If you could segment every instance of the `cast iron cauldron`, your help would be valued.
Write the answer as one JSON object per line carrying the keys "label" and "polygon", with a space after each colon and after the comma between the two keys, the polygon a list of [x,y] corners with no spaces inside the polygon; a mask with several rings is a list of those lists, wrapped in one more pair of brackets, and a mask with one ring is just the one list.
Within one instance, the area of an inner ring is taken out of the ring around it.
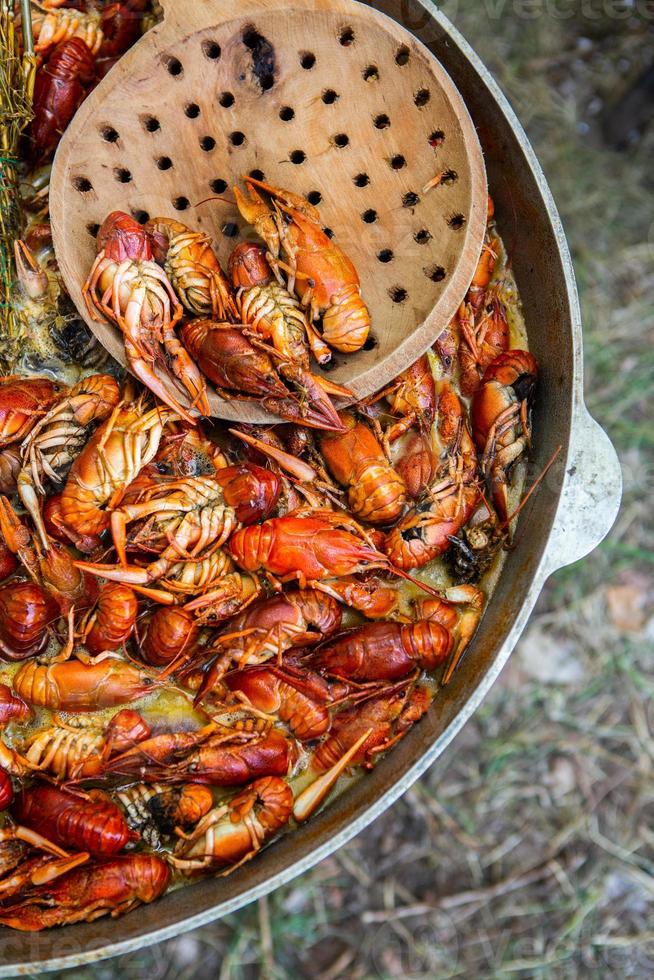
{"label": "cast iron cauldron", "polygon": [[305,826],[277,842],[231,877],[206,879],[171,894],[116,921],[110,918],[34,934],[2,930],[1,977],[75,966],[156,943],[223,916],[274,890],[339,848],[385,810],[436,760],[481,702],[513,650],[547,577],[554,571],[587,555],[606,536],[618,512],[621,492],[621,475],[617,458],[608,437],[588,413],[583,401],[581,320],[573,268],[561,224],[545,178],[518,120],[490,74],[446,17],[426,0],[378,0],[371,4],[402,23],[433,51],[456,82],[476,124],[484,151],[501,234],[510,246],[528,327],[530,346],[543,370],[534,425],[536,436],[533,471],[541,469],[559,444],[563,447],[557,463],[521,515],[515,550],[510,554],[479,634],[446,692],[426,718],[367,776]]}

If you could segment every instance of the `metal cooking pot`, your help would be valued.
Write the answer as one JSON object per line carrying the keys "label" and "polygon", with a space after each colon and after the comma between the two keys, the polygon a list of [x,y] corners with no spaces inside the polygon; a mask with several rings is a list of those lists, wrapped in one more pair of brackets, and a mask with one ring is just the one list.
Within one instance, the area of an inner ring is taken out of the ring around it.
{"label": "metal cooking pot", "polygon": [[583,402],[581,320],[573,268],[560,220],[545,179],[521,126],[489,72],[446,17],[425,0],[379,0],[371,4],[405,25],[435,53],[458,85],[477,127],[485,154],[501,232],[511,249],[532,349],[542,368],[534,427],[536,438],[533,471],[539,471],[560,443],[563,449],[552,472],[521,514],[515,549],[510,554],[479,633],[449,687],[431,711],[374,770],[309,823],[273,845],[231,877],[207,879],[176,892],[117,921],[108,918],[36,934],[2,930],[2,976],[74,966],[152,944],[230,913],[289,881],[340,847],[391,805],[432,764],[479,705],[514,648],[547,577],[556,570],[589,554],[607,534],[617,515],[621,494],[621,474],[616,454],[606,434],[590,416]]}

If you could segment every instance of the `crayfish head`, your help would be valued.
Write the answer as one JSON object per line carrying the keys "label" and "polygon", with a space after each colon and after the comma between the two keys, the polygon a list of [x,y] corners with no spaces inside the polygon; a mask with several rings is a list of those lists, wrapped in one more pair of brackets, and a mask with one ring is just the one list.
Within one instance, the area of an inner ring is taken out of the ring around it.
{"label": "crayfish head", "polygon": [[118,384],[114,378],[109,375],[96,374],[89,377],[78,383],[70,392],[71,404],[75,419],[78,424],[85,426],[89,425],[92,421],[101,421],[108,417],[112,410],[117,406],[120,395]]}
{"label": "crayfish head", "polygon": [[106,257],[115,262],[121,262],[127,259],[138,261],[151,261],[153,257],[150,239],[147,231],[133,218],[124,212],[116,210],[112,212],[106,217],[97,234],[96,245],[98,253],[104,250]]}
{"label": "crayfish head", "polygon": [[234,287],[249,288],[255,286],[268,284],[272,278],[272,271],[266,257],[266,248],[254,242],[243,242],[236,246],[229,259],[228,268],[230,278]]}

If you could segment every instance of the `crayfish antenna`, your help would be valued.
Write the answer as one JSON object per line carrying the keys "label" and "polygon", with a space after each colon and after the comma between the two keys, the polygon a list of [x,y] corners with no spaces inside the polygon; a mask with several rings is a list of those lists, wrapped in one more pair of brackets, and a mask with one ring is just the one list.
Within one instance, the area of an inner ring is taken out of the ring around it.
{"label": "crayfish antenna", "polygon": [[515,520],[545,477],[555,462],[562,450],[562,445],[559,445],[549,460],[541,473],[527,493],[518,506],[512,513],[508,515],[506,519],[500,526],[500,530],[505,530],[509,529],[511,523]]}
{"label": "crayfish antenna", "polygon": [[363,735],[341,758],[338,762],[298,795],[293,804],[293,816],[296,821],[301,822],[309,818],[325,799],[345,770],[361,748],[373,733],[374,729],[370,728]]}

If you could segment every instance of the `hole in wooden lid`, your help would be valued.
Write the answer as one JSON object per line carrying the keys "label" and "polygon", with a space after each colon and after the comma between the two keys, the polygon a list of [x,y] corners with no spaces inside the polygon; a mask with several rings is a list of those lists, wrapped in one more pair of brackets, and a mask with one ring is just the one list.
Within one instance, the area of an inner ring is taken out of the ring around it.
{"label": "hole in wooden lid", "polygon": [[256,180],[263,181],[265,180],[265,176],[264,172],[260,169],[254,169],[249,172],[249,176]]}
{"label": "hole in wooden lid", "polygon": [[419,202],[419,195],[415,192],[411,191],[404,194],[402,198],[402,203],[403,207],[407,208],[411,208],[416,206]]}
{"label": "hole in wooden lid", "polygon": [[294,165],[300,165],[304,163],[306,159],[306,155],[303,151],[298,149],[293,151],[289,154],[289,158]]}
{"label": "hole in wooden lid", "polygon": [[340,96],[334,89],[328,89],[323,92],[322,97],[322,101],[326,104],[332,104],[336,102]]}
{"label": "hole in wooden lid", "polygon": [[150,215],[147,211],[140,209],[132,209],[131,214],[134,219],[141,224],[145,224],[149,219]]}
{"label": "hole in wooden lid", "polygon": [[423,88],[417,92],[414,98],[414,102],[416,106],[420,108],[425,106],[429,102],[431,95],[429,89]]}
{"label": "hole in wooden lid", "polygon": [[402,45],[396,50],[395,60],[398,66],[404,66],[408,63],[410,56],[410,50],[407,45]]}
{"label": "hole in wooden lid", "polygon": [[219,43],[214,40],[208,39],[202,42],[202,50],[205,56],[210,59],[213,60],[219,59],[221,55],[221,47]]}
{"label": "hole in wooden lid", "polygon": [[374,124],[377,129],[384,129],[390,127],[391,123],[390,119],[387,114],[378,114],[374,120]]}
{"label": "hole in wooden lid", "polygon": [[458,179],[458,173],[451,169],[444,172],[441,178],[441,183],[446,184],[455,183]]}
{"label": "hole in wooden lid", "polygon": [[97,236],[100,227],[99,223],[90,223],[86,225],[86,229],[90,236],[94,238]]}
{"label": "hole in wooden lid", "polygon": [[414,239],[418,244],[423,245],[428,243],[433,237],[430,232],[426,229],[422,229],[414,234]]}
{"label": "hole in wooden lid", "polygon": [[307,194],[307,199],[309,203],[315,206],[321,203],[322,199],[322,195],[318,190],[312,191]]}
{"label": "hole in wooden lid", "polygon": [[363,71],[363,77],[365,81],[375,81],[379,79],[379,71],[377,65],[368,65]]}
{"label": "hole in wooden lid", "polygon": [[145,128],[147,131],[152,133],[158,131],[160,128],[160,122],[156,117],[152,116],[145,117],[144,124]]}
{"label": "hole in wooden lid", "polygon": [[173,207],[177,210],[186,210],[190,205],[189,199],[184,196],[179,196],[172,201]]}
{"label": "hole in wooden lid", "polygon": [[221,230],[224,236],[230,238],[236,237],[239,231],[239,225],[235,222],[228,222],[223,225]]}
{"label": "hole in wooden lid", "polygon": [[432,132],[429,137],[428,140],[430,144],[433,148],[439,147],[445,140],[445,134],[443,130],[437,129]]}
{"label": "hole in wooden lid", "polygon": [[465,224],[466,220],[463,214],[458,213],[454,215],[448,219],[448,225],[454,230],[458,230],[462,229]]}
{"label": "hole in wooden lid", "polygon": [[341,133],[335,135],[332,139],[333,142],[337,147],[342,148],[346,147],[349,143],[349,138],[347,134]]}
{"label": "hole in wooden lid", "polygon": [[366,186],[370,183],[370,176],[366,173],[359,173],[352,179],[357,187],[362,188]]}
{"label": "hole in wooden lid", "polygon": [[179,59],[169,55],[165,60],[167,70],[171,76],[180,76],[183,72],[183,66]]}
{"label": "hole in wooden lid", "polygon": [[441,266],[437,265],[433,265],[423,269],[424,274],[432,281],[437,283],[443,281],[446,277],[446,270]]}
{"label": "hole in wooden lid", "polygon": [[132,174],[128,169],[119,167],[114,169],[114,175],[117,181],[124,183],[129,183],[132,179]]}
{"label": "hole in wooden lid", "polygon": [[388,249],[384,249],[377,253],[377,257],[380,262],[386,264],[392,261],[394,257],[394,254],[392,250],[387,248]]}
{"label": "hole in wooden lid", "polygon": [[73,185],[76,190],[82,193],[90,192],[93,189],[91,181],[87,177],[81,176],[75,176],[72,180]]}
{"label": "hole in wooden lid", "polygon": [[300,63],[302,68],[306,70],[311,70],[315,66],[316,60],[316,56],[311,52],[302,52],[300,58]]}
{"label": "hole in wooden lid", "polygon": [[368,351],[375,349],[378,345],[378,339],[372,334],[370,334],[363,345],[363,350]]}
{"label": "hole in wooden lid", "polygon": [[218,178],[211,181],[209,185],[211,190],[216,194],[220,194],[224,193],[227,189],[228,183],[223,179]]}
{"label": "hole in wooden lid", "polygon": [[295,112],[293,108],[289,106],[283,106],[279,112],[279,116],[281,120],[287,122],[292,120],[295,116]]}
{"label": "hole in wooden lid", "polygon": [[173,164],[171,159],[166,156],[162,156],[157,159],[156,163],[158,168],[163,171],[167,170],[172,168]]}
{"label": "hole in wooden lid", "polygon": [[352,27],[347,27],[343,28],[339,36],[339,41],[341,45],[346,47],[350,46],[354,43],[355,39],[355,33]]}
{"label": "hole in wooden lid", "polygon": [[261,34],[258,31],[254,25],[248,25],[245,29],[242,36],[243,43],[248,49],[253,50],[258,47],[263,39]]}
{"label": "hole in wooden lid", "polygon": [[202,137],[199,141],[200,146],[203,151],[208,152],[214,149],[216,145],[216,140],[212,137],[207,135],[207,136]]}
{"label": "hole in wooden lid", "polygon": [[229,139],[233,146],[239,146],[243,144],[246,139],[245,134],[239,131],[231,132]]}
{"label": "hole in wooden lid", "polygon": [[190,103],[185,106],[184,113],[189,118],[197,118],[200,114],[200,107],[195,103]]}
{"label": "hole in wooden lid", "polygon": [[404,302],[408,298],[408,294],[407,290],[403,287],[399,286],[393,286],[387,291],[392,301],[399,304]]}
{"label": "hole in wooden lid", "polygon": [[323,230],[324,233],[328,238],[333,239],[334,237],[334,231],[330,228],[328,227],[324,227]]}
{"label": "hole in wooden lid", "polygon": [[377,211],[373,209],[368,209],[363,212],[361,216],[364,222],[368,224],[376,223],[378,216]]}
{"label": "hole in wooden lid", "polygon": [[406,166],[406,161],[405,157],[401,154],[395,154],[390,160],[390,166],[395,170],[400,170]]}
{"label": "hole in wooden lid", "polygon": [[219,104],[224,108],[230,108],[234,105],[235,99],[234,95],[228,91],[224,91],[219,97]]}
{"label": "hole in wooden lid", "polygon": [[110,126],[106,126],[101,129],[101,134],[103,139],[107,142],[112,143],[116,142],[119,138],[119,134],[116,129]]}

